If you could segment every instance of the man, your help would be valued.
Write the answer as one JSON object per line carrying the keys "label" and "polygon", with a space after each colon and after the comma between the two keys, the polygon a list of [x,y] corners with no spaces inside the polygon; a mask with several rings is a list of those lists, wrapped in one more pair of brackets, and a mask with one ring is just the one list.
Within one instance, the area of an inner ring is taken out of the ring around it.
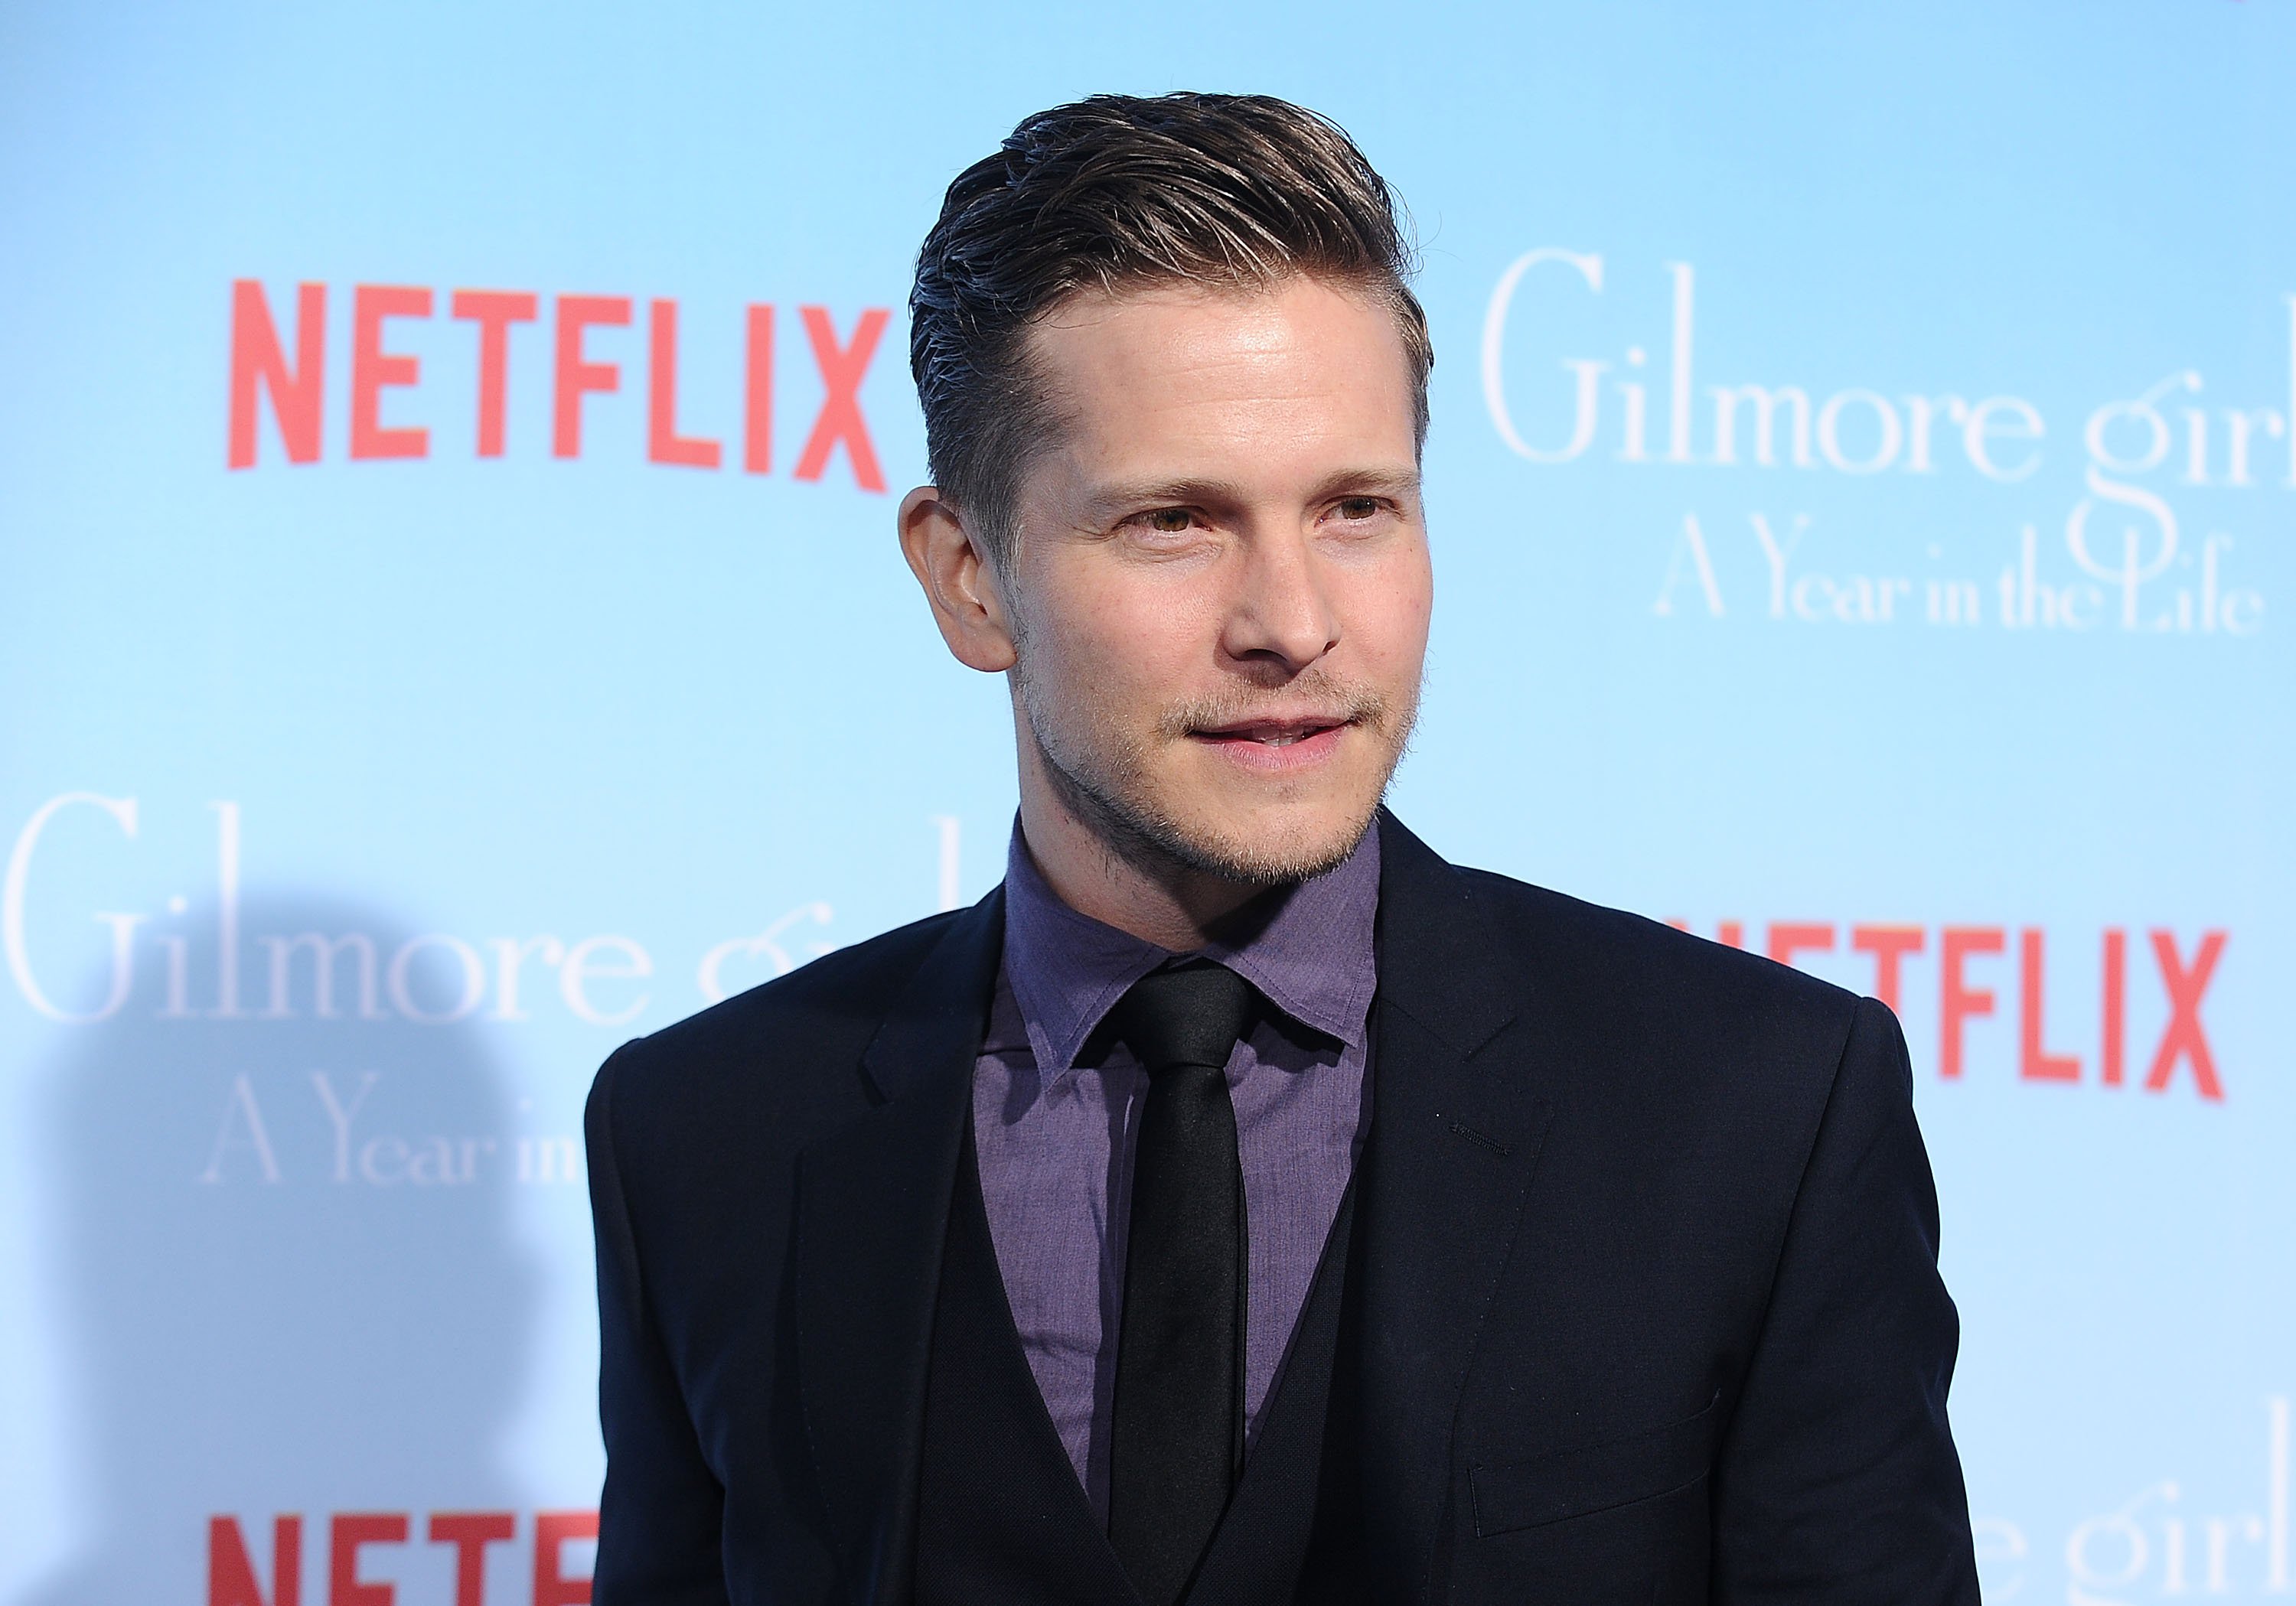
{"label": "man", "polygon": [[607,1473],[594,1587],[601,1606],[727,1602],[1975,1602],[1964,1490],[1945,1416],[1957,1318],[1935,1271],[1936,1203],[1890,1013],[1768,962],[1440,859],[1379,806],[1414,716],[1432,590],[1418,477],[1431,352],[1386,187],[1334,126],[1268,98],[1097,98],[1037,115],[952,185],[918,264],[912,345],[935,482],[903,500],[899,540],[951,652],[1010,688],[1021,799],[1004,884],[980,904],[849,948],[619,1052],[599,1074],[587,1119],[600,1266]]}

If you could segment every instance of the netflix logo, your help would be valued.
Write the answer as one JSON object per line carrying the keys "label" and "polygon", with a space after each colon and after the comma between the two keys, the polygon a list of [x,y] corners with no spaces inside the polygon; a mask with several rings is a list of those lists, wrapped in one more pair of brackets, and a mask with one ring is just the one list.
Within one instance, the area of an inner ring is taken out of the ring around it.
{"label": "netflix logo", "polygon": [[[2043,928],[1977,924],[1923,925],[1783,921],[1768,924],[1762,952],[1780,963],[1797,964],[1808,956],[1845,954],[1861,958],[1866,972],[1832,978],[1862,988],[1907,1019],[1912,979],[1920,971],[1937,1027],[1937,1075],[1948,1082],[1963,1079],[1973,1034],[1984,1022],[2015,1015],[2014,1075],[2022,1082],[2131,1089],[2159,1095],[2186,1088],[2204,1102],[2221,1103],[2226,1094],[2201,1011],[2227,942],[2226,930],[2204,930],[2187,946],[2169,929],[2152,929],[2134,942],[2128,928],[2110,927],[2085,941],[2057,941]],[[2096,1009],[2095,1034],[2075,1048],[2051,1038],[2050,986],[2093,981]],[[2145,1044],[2130,1043],[2132,988],[2148,989],[2166,1020],[2157,1037]],[[1747,947],[1746,922],[1727,919],[1718,923],[1716,938],[1729,946]],[[2003,996],[2013,985],[2013,1004]]]}
{"label": "netflix logo", "polygon": [[[498,1606],[584,1606],[593,1598],[588,1573],[568,1574],[569,1549],[594,1543],[599,1527],[595,1511],[537,1512],[527,1525],[512,1512],[433,1512],[417,1541],[414,1518],[406,1512],[334,1513],[326,1520],[324,1606],[396,1606],[400,1586],[418,1583],[414,1568],[392,1582],[366,1577],[365,1566],[410,1560],[432,1561],[442,1585],[450,1568],[454,1606],[487,1606],[490,1571],[498,1580],[502,1568],[489,1569],[490,1550],[506,1548],[523,1588],[494,1594]],[[266,1567],[259,1568],[239,1517],[219,1514],[209,1520],[207,1606],[303,1606],[305,1518],[291,1512],[273,1519]],[[517,1556],[522,1525],[526,1529],[528,1554]],[[410,1548],[432,1550],[431,1557],[409,1556]],[[267,1595],[258,1576],[266,1570],[272,1583]]]}
{"label": "netflix logo", "polygon": [[[679,392],[680,307],[675,299],[561,293],[548,301],[534,291],[368,284],[352,285],[348,384],[331,389],[327,330],[330,286],[307,282],[276,306],[259,280],[240,278],[232,285],[226,460],[231,470],[253,469],[270,447],[261,422],[268,415],[283,460],[298,465],[320,461],[329,399],[348,410],[348,455],[353,461],[425,460],[433,450],[428,424],[384,421],[417,408],[424,384],[421,357],[392,345],[408,323],[444,318],[467,326],[476,358],[474,455],[504,457],[511,409],[547,406],[552,455],[567,460],[584,455],[586,406],[623,393],[627,367],[630,390],[644,385],[648,463],[698,470],[774,473],[778,455],[774,373],[776,332],[786,320],[773,304],[748,305],[742,321],[741,415],[704,424],[682,415]],[[789,471],[797,481],[820,482],[840,455],[859,489],[882,494],[887,488],[859,395],[891,315],[886,307],[865,308],[842,336],[826,307],[799,307],[794,316],[824,391]],[[512,330],[522,324],[545,324],[551,342],[548,374],[512,373]]]}

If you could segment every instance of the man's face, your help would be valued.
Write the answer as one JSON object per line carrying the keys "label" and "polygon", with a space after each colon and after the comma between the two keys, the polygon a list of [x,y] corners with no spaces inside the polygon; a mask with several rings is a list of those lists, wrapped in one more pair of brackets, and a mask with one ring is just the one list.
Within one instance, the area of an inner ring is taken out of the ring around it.
{"label": "man's face", "polygon": [[1392,312],[1371,299],[1302,276],[1256,293],[1207,293],[1180,287],[1078,299],[1054,312],[1031,337],[1060,425],[1021,488],[1015,545],[1002,582],[1018,654],[1013,675],[1026,767],[1033,763],[1071,812],[1120,854],[1254,883],[1294,880],[1333,866],[1362,836],[1400,755],[1416,709],[1431,602],[1431,575],[1418,488],[1411,373]]}

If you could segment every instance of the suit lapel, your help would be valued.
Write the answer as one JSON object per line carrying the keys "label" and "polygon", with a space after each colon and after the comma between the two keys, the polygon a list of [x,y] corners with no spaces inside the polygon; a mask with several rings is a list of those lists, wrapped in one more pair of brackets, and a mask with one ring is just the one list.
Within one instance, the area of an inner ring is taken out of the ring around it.
{"label": "suit lapel", "polygon": [[794,1298],[800,1393],[838,1561],[858,1601],[882,1606],[907,1602],[911,1594],[924,1389],[935,1301],[958,1156],[969,1114],[971,1083],[1002,954],[1002,889],[956,917],[897,1001],[865,1053],[862,1065],[881,1103],[859,1120],[807,1148],[800,1159]]}
{"label": "suit lapel", "polygon": [[1469,881],[1384,812],[1381,815],[1382,871],[1378,922],[1379,1020],[1372,1063],[1374,1113],[1358,1208],[1360,1295],[1354,1323],[1365,1538],[1377,1599],[1425,1599],[1450,1476],[1455,1417],[1480,1330],[1513,1242],[1553,1105],[1537,1093],[1543,1077],[1538,1045],[1514,1019],[1526,983],[1488,925]]}

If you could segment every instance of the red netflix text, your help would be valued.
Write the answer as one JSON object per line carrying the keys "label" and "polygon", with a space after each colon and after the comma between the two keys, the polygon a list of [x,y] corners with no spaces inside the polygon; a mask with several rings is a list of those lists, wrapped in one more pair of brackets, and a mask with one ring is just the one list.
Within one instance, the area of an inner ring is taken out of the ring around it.
{"label": "red netflix text", "polygon": [[[1815,955],[1862,956],[1866,973],[1848,979],[1907,1019],[1907,979],[1916,965],[1931,965],[1938,1076],[1951,1082],[1964,1078],[1972,1026],[1997,1018],[2005,1026],[2013,1005],[2002,996],[2013,987],[2015,1075],[2022,1082],[2140,1089],[2158,1095],[2185,1087],[2209,1103],[2225,1100],[2224,1084],[2202,1017],[2202,1005],[2227,944],[2226,930],[2207,930],[2187,943],[2166,928],[2139,933],[2114,926],[2083,940],[2054,942],[2045,929],[1985,924],[1948,925],[1782,921],[1769,923],[1762,949],[1770,959],[1792,965]],[[2052,1041],[2050,987],[2093,980],[2095,1027],[2075,1045]],[[2133,1045],[2129,1039],[2132,987],[2149,988],[2164,1022],[2156,1038]],[[1715,935],[1727,946],[1747,947],[1745,922],[1723,920]]]}
{"label": "red netflix text", "polygon": [[[643,321],[647,461],[708,471],[727,468],[736,456],[747,474],[770,474],[775,461],[774,362],[778,314],[771,303],[748,306],[742,323],[742,402],[737,436],[700,433],[679,408],[680,306],[674,299],[562,293],[547,307],[551,357],[546,389],[552,455],[568,460],[584,455],[586,405],[624,389],[623,364],[599,353],[603,338]],[[545,320],[544,298],[530,291],[360,284],[351,287],[348,455],[354,461],[424,459],[431,453],[430,430],[423,424],[384,422],[387,393],[415,389],[423,384],[420,357],[390,348],[393,324],[441,316],[469,325],[476,358],[474,452],[481,459],[504,456],[510,407],[542,405],[541,375],[512,374],[512,329]],[[298,285],[292,302],[275,307],[259,280],[239,279],[232,285],[227,463],[234,470],[255,467],[263,448],[261,421],[267,411],[286,462],[308,464],[322,458],[324,411],[329,396],[328,285],[313,282]],[[841,336],[826,307],[806,304],[795,315],[824,394],[790,470],[798,481],[820,481],[840,450],[859,488],[882,494],[887,488],[860,400],[860,389],[890,319],[888,308],[867,307]]]}
{"label": "red netflix text", "polygon": [[[536,1512],[528,1523],[512,1512],[433,1512],[419,1530],[410,1512],[334,1513],[325,1520],[324,1606],[396,1606],[396,1586],[365,1577],[362,1565],[394,1547],[419,1545],[444,1547],[451,1555],[455,1606],[486,1606],[488,1548],[498,1545],[519,1547],[523,1528],[530,1565],[519,1568],[521,1581],[531,1586],[496,1602],[501,1606],[589,1606],[592,1586],[587,1574],[567,1576],[568,1545],[597,1538],[598,1521],[595,1511]],[[274,1517],[267,1546],[250,1546],[248,1531],[236,1516],[215,1515],[209,1523],[207,1606],[303,1606],[306,1520],[299,1513]]]}

